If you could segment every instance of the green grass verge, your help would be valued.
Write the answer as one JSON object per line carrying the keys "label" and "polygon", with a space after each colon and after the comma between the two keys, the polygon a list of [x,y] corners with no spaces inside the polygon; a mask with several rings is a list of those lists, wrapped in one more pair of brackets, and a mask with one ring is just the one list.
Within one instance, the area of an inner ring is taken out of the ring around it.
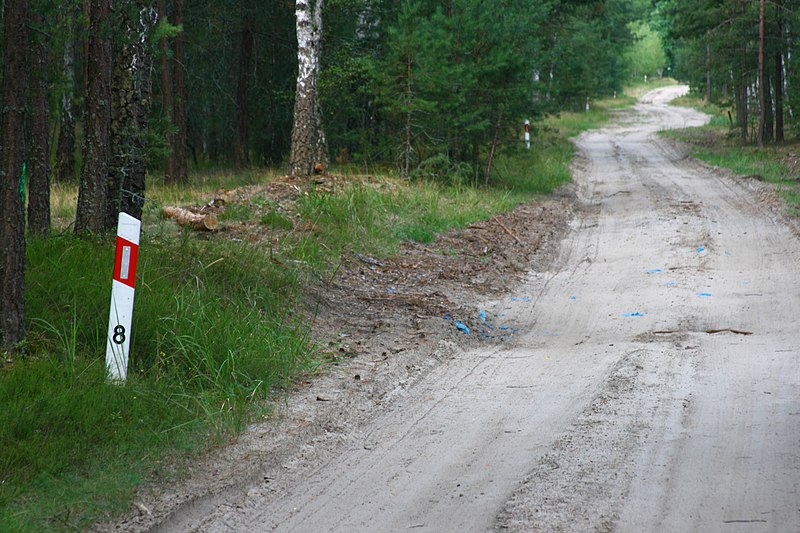
{"label": "green grass verge", "polygon": [[785,142],[779,145],[760,147],[740,142],[739,129],[731,124],[731,117],[733,110],[703,101],[695,96],[685,96],[674,101],[673,104],[697,109],[711,116],[710,123],[701,127],[666,131],[661,134],[690,144],[693,156],[712,165],[728,169],[739,175],[752,176],[777,186],[777,190],[788,203],[792,212],[796,214],[800,211],[800,192],[798,182],[800,175],[797,166],[797,156],[787,158],[787,154],[798,152],[797,140]]}
{"label": "green grass verge", "polygon": [[[270,400],[300,376],[316,371],[323,359],[310,340],[310,327],[297,311],[302,285],[309,274],[330,274],[343,253],[358,252],[381,256],[395,253],[403,239],[430,241],[448,228],[461,227],[551,192],[570,179],[569,165],[575,152],[563,135],[601,124],[609,115],[598,105],[588,121],[575,120],[562,127],[557,121],[534,137],[532,150],[509,150],[498,154],[491,186],[444,185],[425,181],[386,180],[380,184],[354,184],[334,194],[312,192],[300,200],[298,210],[308,231],[297,231],[294,221],[271,209],[227,214],[234,220],[245,218],[286,233],[280,248],[196,237],[157,220],[157,206],[206,199],[211,190],[266,179],[258,173],[240,177],[218,173],[188,190],[156,189],[147,212],[139,260],[129,379],[124,387],[106,384],[104,361],[114,239],[78,239],[68,234],[29,239],[27,270],[28,354],[0,368],[0,450],[0,531],[81,530],[129,508],[135,489],[146,481],[164,481],[181,476],[186,461],[236,435],[250,421],[266,413]],[[70,218],[69,202],[59,203],[59,217]]]}
{"label": "green grass verge", "polygon": [[0,399],[5,406],[0,416],[0,531],[38,531],[54,529],[83,529],[97,518],[126,507],[136,484],[164,471],[164,464],[180,464],[183,453],[201,451],[236,434],[262,407],[260,401],[315,365],[306,326],[287,315],[296,291],[295,276],[275,266],[261,250],[241,244],[197,240],[188,236],[168,243],[143,239],[139,264],[129,380],[124,388],[105,384],[104,353],[110,291],[109,265],[113,263],[113,242],[105,240],[79,240],[67,235],[29,240],[27,278],[29,357],[18,359],[0,373]]}

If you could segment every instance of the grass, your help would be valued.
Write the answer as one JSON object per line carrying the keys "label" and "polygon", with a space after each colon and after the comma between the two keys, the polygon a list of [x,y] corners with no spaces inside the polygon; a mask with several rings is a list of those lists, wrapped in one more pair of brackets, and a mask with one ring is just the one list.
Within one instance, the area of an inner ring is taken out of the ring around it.
{"label": "grass", "polygon": [[259,414],[270,393],[288,386],[298,374],[312,370],[316,364],[306,325],[289,316],[286,310],[296,293],[296,278],[270,262],[264,251],[241,244],[181,238],[176,242],[143,241],[140,256],[128,385],[119,387],[106,384],[104,362],[110,283],[107,267],[113,263],[113,246],[106,240],[79,240],[67,235],[29,240],[27,279],[30,357],[15,361],[0,373],[0,399],[6,407],[0,414],[0,531],[37,531],[55,529],[82,529],[98,518],[127,507],[134,487],[191,454],[221,443],[240,431],[248,420]]}
{"label": "grass", "polygon": [[800,212],[800,193],[798,181],[800,177],[796,155],[793,159],[786,155],[800,151],[800,147],[797,139],[787,141],[782,144],[759,147],[754,144],[745,144],[741,142],[739,129],[731,124],[732,109],[709,103],[695,96],[686,96],[675,100],[673,104],[697,109],[711,116],[710,122],[703,127],[666,131],[661,134],[674,138],[691,145],[693,156],[712,165],[728,169],[739,175],[750,176],[776,185],[777,190],[786,201],[791,212],[796,213]]}
{"label": "grass", "polygon": [[546,119],[543,123],[544,127],[558,132],[559,136],[571,138],[587,130],[598,128],[607,122],[614,111],[634,105],[638,99],[648,92],[654,89],[675,84],[675,80],[668,78],[661,78],[645,84],[638,84],[626,87],[623,92],[615,98],[608,98],[590,101],[589,110],[578,112],[563,112],[556,116]]}
{"label": "grass", "polygon": [[0,531],[82,530],[129,508],[136,489],[143,483],[179,478],[191,458],[235,437],[247,423],[268,413],[269,403],[301,377],[317,371],[324,359],[311,340],[311,329],[302,312],[302,287],[312,275],[330,275],[343,253],[359,252],[382,257],[396,252],[404,239],[431,242],[439,232],[469,224],[551,192],[569,179],[573,148],[564,135],[599,124],[609,116],[599,103],[588,121],[563,117],[535,136],[531,150],[508,150],[498,154],[492,186],[483,187],[383,178],[376,184],[355,181],[335,193],[312,191],[298,200],[295,215],[289,215],[267,198],[251,198],[248,204],[233,204],[222,220],[251,223],[281,234],[280,244],[255,245],[223,239],[201,239],[158,217],[162,205],[207,202],[215,190],[269,181],[275,174],[257,170],[242,175],[219,171],[195,175],[190,188],[155,186],[149,190],[140,251],[128,382],[124,387],[106,384],[104,362],[113,248],[113,238],[74,238],[69,230],[76,197],[75,187],[60,185],[54,188],[53,212],[59,234],[29,238],[26,276],[28,355],[0,366],[0,490]]}

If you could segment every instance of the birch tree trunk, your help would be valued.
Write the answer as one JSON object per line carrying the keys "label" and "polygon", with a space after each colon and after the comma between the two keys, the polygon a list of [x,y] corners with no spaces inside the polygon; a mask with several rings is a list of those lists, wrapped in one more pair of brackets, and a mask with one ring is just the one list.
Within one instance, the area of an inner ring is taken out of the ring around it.
{"label": "birch tree trunk", "polygon": [[319,68],[322,28],[322,20],[323,0],[297,0],[295,12],[298,47],[298,72],[295,102],[290,163],[292,176],[307,176],[313,173],[315,164],[327,165],[327,144],[323,129],[321,109],[318,99],[317,82]]}
{"label": "birch tree trunk", "polygon": [[317,0],[314,7],[313,14],[314,26],[318,29],[313,33],[314,41],[314,49],[316,50],[315,73],[314,117],[315,123],[316,133],[314,157],[314,164],[319,164],[326,168],[329,164],[328,147],[327,138],[325,134],[321,102],[316,86],[321,74],[322,37],[323,25],[322,13],[323,9],[323,0]]}
{"label": "birch tree trunk", "polygon": [[3,89],[2,124],[0,150],[0,350],[12,350],[25,338],[24,317],[25,219],[21,188],[25,149],[24,132],[26,83],[28,66],[25,58],[29,33],[27,28],[29,13],[28,0],[5,0],[3,8],[4,41],[3,54]]}

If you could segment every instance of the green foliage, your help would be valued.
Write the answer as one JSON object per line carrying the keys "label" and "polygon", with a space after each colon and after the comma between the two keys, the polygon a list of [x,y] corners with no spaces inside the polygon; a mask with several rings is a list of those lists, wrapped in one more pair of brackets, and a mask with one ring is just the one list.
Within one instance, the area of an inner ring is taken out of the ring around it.
{"label": "green foliage", "polygon": [[[777,117],[783,118],[788,130],[798,121],[790,110],[800,103],[798,92],[791,89],[800,81],[800,65],[792,51],[796,40],[795,35],[800,19],[793,3],[782,0],[764,3],[764,34],[762,43],[759,34],[760,2],[736,2],[729,0],[659,0],[652,20],[653,25],[664,37],[668,56],[674,68],[671,74],[689,83],[694,93],[705,96],[712,101],[732,108],[732,117],[738,128],[741,141],[753,141],[759,138],[766,143],[782,138],[784,132]],[[763,47],[764,82],[759,82],[759,59],[761,43]],[[762,105],[759,86],[764,88],[764,99]],[[758,133],[763,119],[763,136]]]}
{"label": "green foliage", "polygon": [[0,398],[9,407],[0,414],[0,480],[0,526],[5,530],[85,529],[90,522],[124,504],[137,484],[162,469],[164,460],[175,461],[174,452],[201,450],[240,431],[253,412],[252,403],[287,385],[293,377],[314,367],[306,327],[287,315],[295,290],[295,276],[273,264],[265,253],[246,245],[184,238],[173,244],[144,239],[139,259],[136,306],[133,320],[129,380],[124,388],[106,384],[104,360],[110,291],[109,267],[113,262],[113,243],[101,240],[82,240],[61,236],[29,241],[27,272],[29,349],[37,355],[0,371]]}
{"label": "green foliage", "polygon": [[[182,33],[184,29],[182,24],[180,25],[173,25],[166,19],[160,19],[157,24],[156,27],[153,31],[152,42],[156,44],[163,39],[168,39],[173,38]],[[137,17],[132,18],[135,20],[138,16],[137,12]]]}
{"label": "green foliage", "polygon": [[[357,183],[331,193],[320,191],[301,197],[298,217],[288,218],[273,201],[254,196],[235,217],[284,231],[280,248],[258,247],[249,243],[202,240],[187,232],[164,230],[150,207],[140,252],[128,383],[122,387],[106,384],[104,363],[113,247],[112,239],[79,239],[66,235],[30,239],[28,250],[28,345],[31,356],[0,368],[0,399],[5,405],[0,421],[0,531],[87,530],[97,521],[127,508],[141,482],[178,477],[187,460],[236,434],[248,421],[265,412],[265,400],[320,364],[308,336],[308,327],[299,316],[301,280],[334,270],[344,253],[359,252],[381,257],[395,252],[403,238],[429,242],[448,228],[462,227],[549,192],[568,179],[573,148],[553,121],[547,130],[536,132],[531,151],[508,147],[499,153],[492,187],[466,187],[460,177]],[[203,188],[158,188],[158,196],[164,203],[193,202],[217,188],[270,179],[266,175],[208,172],[194,177]]]}
{"label": "green foliage", "polygon": [[510,191],[523,192],[527,194],[551,194],[560,186],[570,181],[572,176],[569,168],[574,156],[575,146],[561,135],[557,135],[550,131],[544,131],[539,135],[533,137],[530,151],[518,146],[509,149],[498,157],[495,170],[497,186],[505,188]]}
{"label": "green foliage", "polygon": [[651,78],[661,77],[667,65],[667,58],[663,46],[661,36],[646,23],[639,21],[630,25],[635,39],[625,52],[625,58],[630,76],[633,80],[640,81],[645,75]]}

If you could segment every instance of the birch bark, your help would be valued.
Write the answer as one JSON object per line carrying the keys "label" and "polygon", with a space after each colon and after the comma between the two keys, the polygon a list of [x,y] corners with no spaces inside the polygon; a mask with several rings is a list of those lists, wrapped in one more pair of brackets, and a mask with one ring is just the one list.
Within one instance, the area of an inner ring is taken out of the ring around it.
{"label": "birch bark", "polygon": [[322,14],[324,0],[297,0],[295,13],[298,48],[298,68],[290,164],[292,176],[307,176],[313,173],[315,165],[320,164],[326,166],[328,162],[327,145],[323,127],[321,108],[318,96],[317,84],[320,67],[320,55],[322,31]]}

